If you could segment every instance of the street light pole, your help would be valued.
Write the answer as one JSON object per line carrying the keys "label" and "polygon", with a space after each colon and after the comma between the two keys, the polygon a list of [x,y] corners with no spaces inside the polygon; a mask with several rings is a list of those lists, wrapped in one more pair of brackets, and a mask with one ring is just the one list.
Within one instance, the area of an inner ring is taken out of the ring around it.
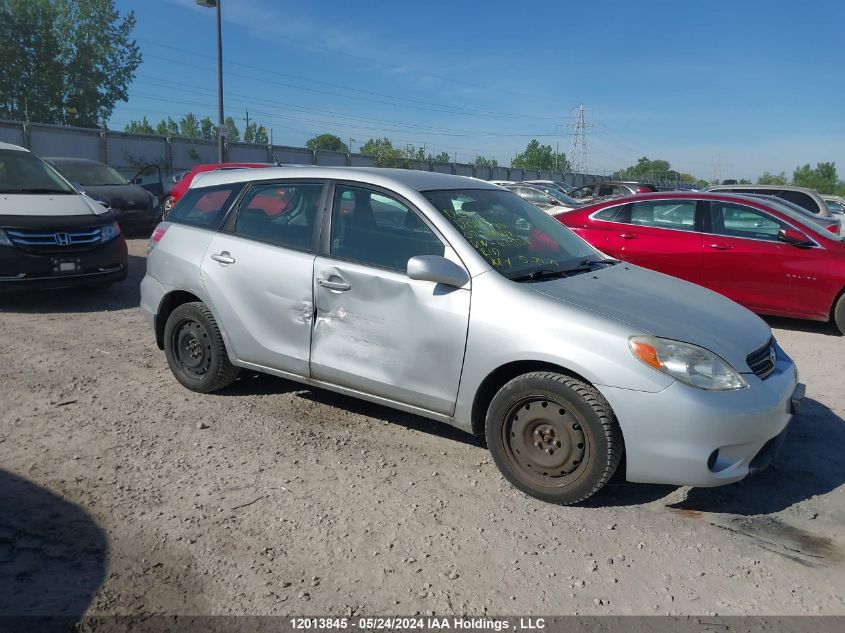
{"label": "street light pole", "polygon": [[197,5],[209,8],[216,8],[217,55],[218,85],[218,162],[224,162],[224,143],[227,133],[224,120],[223,91],[222,49],[221,0],[196,0]]}

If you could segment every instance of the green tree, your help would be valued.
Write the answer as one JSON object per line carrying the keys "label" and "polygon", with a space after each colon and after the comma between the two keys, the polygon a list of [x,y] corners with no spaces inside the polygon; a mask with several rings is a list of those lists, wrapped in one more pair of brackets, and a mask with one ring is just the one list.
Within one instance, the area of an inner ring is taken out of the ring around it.
{"label": "green tree", "polygon": [[369,139],[359,150],[361,154],[372,156],[376,159],[377,166],[382,167],[397,167],[402,166],[404,157],[402,151],[394,147],[392,142],[389,138],[385,137],[380,139]]}
{"label": "green tree", "polygon": [[784,185],[788,184],[788,179],[786,175],[783,171],[778,174],[773,174],[765,170],[757,179],[757,184],[770,185]]}
{"label": "green tree", "polygon": [[348,153],[349,149],[345,143],[336,135],[328,133],[322,133],[314,136],[306,141],[306,147],[311,150],[325,150]]}
{"label": "green tree", "polygon": [[830,162],[822,162],[816,164],[816,168],[811,168],[809,164],[796,168],[793,174],[793,185],[815,189],[819,192],[825,194],[832,194],[836,190],[838,182],[837,172],[834,163]]}
{"label": "green tree", "polygon": [[193,139],[200,138],[201,136],[201,130],[199,121],[195,115],[191,112],[190,112],[183,116],[179,123],[179,132],[181,136]]}
{"label": "green tree", "polygon": [[437,162],[446,163],[453,162],[448,152],[441,151],[437,154],[433,156],[429,155],[429,160],[433,162]]}
{"label": "green tree", "polygon": [[139,121],[133,119],[126,125],[124,129],[126,132],[150,134],[154,134],[156,131],[145,116]]}
{"label": "green tree", "polygon": [[207,115],[199,121],[200,137],[204,139],[215,140],[217,139],[217,127]]}
{"label": "green tree", "polygon": [[230,116],[225,118],[224,124],[227,130],[227,142],[236,142],[240,141],[240,133],[237,127],[233,118]]}
{"label": "green tree", "polygon": [[477,155],[474,162],[475,166],[488,167],[494,167],[498,166],[498,161],[494,158],[489,158]]}
{"label": "green tree", "polygon": [[245,128],[244,131],[243,141],[247,143],[261,144],[265,145],[269,144],[269,140],[266,127],[252,120]]}
{"label": "green tree", "polygon": [[621,180],[646,181],[649,180],[678,180],[681,175],[677,172],[672,170],[668,161],[658,159],[652,160],[644,156],[639,159],[636,164],[616,173],[615,177]]}
{"label": "green tree", "polygon": [[0,0],[0,111],[6,117],[33,121],[94,127],[102,124],[109,119],[116,103],[128,100],[128,87],[141,60],[140,52],[131,35],[135,25],[135,16],[131,11],[121,19],[112,0]]}
{"label": "green tree", "polygon": [[179,127],[178,123],[169,117],[166,121],[164,119],[160,120],[155,129],[155,134],[166,135],[179,135]]}
{"label": "green tree", "polygon": [[555,166],[555,153],[553,149],[550,145],[541,145],[538,140],[532,139],[528,144],[523,152],[518,154],[512,161],[512,167],[523,169],[538,170],[553,170]]}

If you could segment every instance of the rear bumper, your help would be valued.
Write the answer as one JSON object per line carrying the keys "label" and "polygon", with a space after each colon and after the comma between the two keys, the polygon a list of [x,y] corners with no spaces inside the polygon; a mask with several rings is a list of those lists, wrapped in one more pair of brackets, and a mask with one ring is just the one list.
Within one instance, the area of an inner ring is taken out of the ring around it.
{"label": "rear bumper", "polygon": [[617,416],[624,436],[627,468],[626,475],[628,481],[708,487],[732,483],[764,468],[771,463],[784,440],[788,424],[799,408],[804,395],[803,386],[798,383],[797,371],[792,361],[781,352],[775,371],[765,381],[746,374],[749,388],[725,392],[710,392],[675,383],[661,392],[649,393],[606,387],[601,388]]}
{"label": "rear bumper", "polygon": [[[128,254],[125,239],[120,234],[117,238],[90,250],[55,253],[33,253],[6,246],[0,246],[0,291],[12,291],[60,288],[89,284],[121,281],[126,278],[128,271]],[[57,258],[65,260],[71,259],[77,262],[78,268],[77,272],[66,274],[59,273],[54,270],[54,263]]]}

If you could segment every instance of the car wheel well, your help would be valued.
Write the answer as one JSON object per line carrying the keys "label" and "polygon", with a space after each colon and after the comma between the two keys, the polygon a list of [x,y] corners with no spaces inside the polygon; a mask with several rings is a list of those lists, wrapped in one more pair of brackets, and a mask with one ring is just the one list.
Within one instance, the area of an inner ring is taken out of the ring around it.
{"label": "car wheel well", "polygon": [[157,345],[162,351],[164,348],[164,332],[166,323],[171,313],[179,306],[186,303],[202,301],[202,300],[190,292],[184,291],[174,291],[167,294],[162,300],[159,306],[155,321],[155,332]]}
{"label": "car wheel well", "polygon": [[520,375],[537,371],[548,371],[562,374],[582,381],[592,386],[591,382],[582,376],[561,366],[546,362],[536,361],[515,361],[504,365],[494,370],[483,380],[476,393],[473,403],[471,416],[472,432],[476,435],[484,437],[486,418],[489,406],[494,396],[506,383]]}

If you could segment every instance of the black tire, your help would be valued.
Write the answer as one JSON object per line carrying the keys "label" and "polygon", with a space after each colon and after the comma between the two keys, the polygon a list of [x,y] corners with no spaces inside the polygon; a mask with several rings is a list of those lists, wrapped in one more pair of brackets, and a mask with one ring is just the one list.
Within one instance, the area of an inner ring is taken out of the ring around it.
{"label": "black tire", "polygon": [[561,504],[573,504],[585,500],[603,487],[617,469],[624,450],[622,434],[608,403],[597,390],[585,382],[555,372],[533,372],[516,377],[503,386],[493,398],[487,411],[485,432],[488,447],[497,466],[508,481],[527,494],[544,501]]}
{"label": "black tire", "polygon": [[833,321],[841,334],[845,335],[845,292],[839,298],[835,305],[833,312]]}
{"label": "black tire", "polygon": [[221,333],[212,314],[203,302],[192,302],[180,305],[170,314],[165,324],[164,337],[164,349],[168,363],[173,374],[182,385],[195,392],[206,393],[221,389],[231,384],[237,377],[239,369],[230,362]]}

